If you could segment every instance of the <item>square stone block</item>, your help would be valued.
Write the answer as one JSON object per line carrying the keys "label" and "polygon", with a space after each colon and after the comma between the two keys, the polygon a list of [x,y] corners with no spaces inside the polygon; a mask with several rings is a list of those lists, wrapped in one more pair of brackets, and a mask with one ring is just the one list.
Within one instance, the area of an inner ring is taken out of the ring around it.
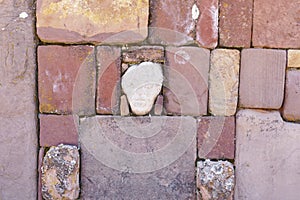
{"label": "square stone block", "polygon": [[288,67],[291,68],[300,68],[300,50],[288,50]]}
{"label": "square stone block", "polygon": [[195,171],[196,149],[196,120],[191,117],[116,117],[96,116],[98,117],[82,118],[80,125],[81,164],[81,199],[122,199],[126,200],[139,199],[195,199],[196,193]]}
{"label": "square stone block", "polygon": [[285,73],[286,63],[286,52],[283,50],[257,49],[243,49],[241,57],[241,63],[239,97],[239,104],[241,107],[252,108],[260,108],[275,109],[279,109],[282,105],[284,94]]}
{"label": "square stone block", "polygon": [[166,52],[166,64],[164,70],[165,81],[163,90],[164,96],[164,105],[167,114],[182,115],[189,115],[198,116],[207,114],[208,88],[208,75],[210,54],[209,50],[196,47],[167,47]]}
{"label": "square stone block", "polygon": [[96,43],[133,43],[143,41],[147,36],[147,30],[149,10],[149,0],[128,1],[118,0],[110,1],[112,0],[59,0],[37,0],[37,8],[36,12],[37,24],[37,33],[40,39],[45,42],[79,43],[85,43],[89,42]]}
{"label": "square stone block", "polygon": [[39,115],[40,123],[40,146],[45,147],[56,146],[60,144],[63,144],[78,145],[78,125],[79,119],[77,116],[67,115],[45,115],[41,114],[43,115]]}
{"label": "square stone block", "polygon": [[74,113],[80,115],[90,115],[95,113],[95,104],[96,66],[94,52],[94,48],[90,46],[64,46],[53,45],[49,46],[38,46],[38,77],[39,107],[40,113],[48,113],[67,114]]}
{"label": "square stone block", "polygon": [[284,0],[286,1],[278,0],[254,0],[253,27],[253,34],[252,38],[253,46],[258,47],[284,48],[300,48],[300,25],[299,27],[300,19],[300,11],[299,9],[300,5],[299,0]]}
{"label": "square stone block", "polygon": [[199,119],[198,126],[198,154],[199,158],[204,159],[234,159],[235,143],[235,117],[203,117]]}

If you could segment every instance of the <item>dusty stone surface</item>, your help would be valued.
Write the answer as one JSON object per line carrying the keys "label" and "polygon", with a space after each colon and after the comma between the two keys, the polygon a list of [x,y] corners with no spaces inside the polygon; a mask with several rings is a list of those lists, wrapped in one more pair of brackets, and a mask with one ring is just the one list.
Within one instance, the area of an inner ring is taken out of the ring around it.
{"label": "dusty stone surface", "polygon": [[240,56],[240,52],[237,50],[220,49],[212,50],[211,57],[211,62],[209,78],[209,112],[213,115],[226,116],[230,116],[234,115],[236,111],[238,98],[239,80]]}
{"label": "dusty stone surface", "polygon": [[164,48],[160,46],[134,46],[130,47],[121,49],[123,50],[122,55],[122,61],[123,63],[138,64],[142,62],[149,62],[160,63],[164,63]]}
{"label": "dusty stone surface", "polygon": [[286,48],[300,48],[300,28],[299,24],[300,20],[300,9],[299,11],[300,4],[298,0],[285,0],[287,1],[277,0],[272,1],[270,0],[255,0],[254,3],[253,26],[253,35],[252,39],[253,43],[253,46],[258,47]]}
{"label": "dusty stone surface", "polygon": [[296,70],[298,71],[287,71],[286,80],[285,92],[285,96],[283,108],[283,116],[286,120],[291,121],[300,121],[300,70]]}
{"label": "dusty stone surface", "polygon": [[196,4],[199,10],[200,14],[196,24],[196,40],[199,45],[206,48],[214,48],[217,46],[218,42],[218,24],[219,18],[218,20],[219,11],[218,0],[196,0]]}
{"label": "dusty stone surface", "polygon": [[99,116],[81,119],[80,137],[82,167],[81,174],[81,199],[122,199],[126,200],[135,199],[195,199],[196,188],[195,177],[195,173],[196,145],[195,141],[196,135],[196,120],[191,117],[120,117]]}
{"label": "dusty stone surface", "polygon": [[175,1],[171,0],[150,0],[150,10],[151,14],[149,28],[149,37],[148,41],[153,44],[171,45],[179,45],[188,44],[193,42],[195,26],[195,22],[192,11],[193,10],[194,0],[179,0]]}
{"label": "dusty stone surface", "polygon": [[164,100],[163,95],[158,95],[158,96],[155,102],[154,109],[154,114],[157,115],[162,115],[163,111],[163,102]]}
{"label": "dusty stone surface", "polygon": [[191,115],[196,116],[203,115],[207,114],[208,86],[208,76],[210,52],[208,50],[196,47],[168,47],[166,50],[166,65],[164,68],[165,81],[163,90],[165,99],[164,106],[166,110],[167,114],[184,115]]}
{"label": "dusty stone surface", "polygon": [[38,198],[36,199],[41,200],[43,200],[42,193],[42,174],[41,170],[43,162],[43,160],[45,153],[45,147],[40,147],[38,157],[38,170],[37,168],[38,172]]}
{"label": "dusty stone surface", "polygon": [[217,200],[221,199],[226,200],[233,200],[233,194],[235,182],[234,167],[230,162],[226,161],[214,161],[206,160],[197,162],[197,186],[199,190],[198,193],[198,200]]}
{"label": "dusty stone surface", "polygon": [[53,0],[37,0],[37,31],[38,35],[42,41],[49,42],[78,43],[88,42],[103,43],[130,43],[143,41],[147,36],[147,30],[149,10],[149,0],[143,0],[134,1],[128,0],[106,0],[102,1],[94,0],[63,0],[59,1]]}
{"label": "dusty stone surface", "polygon": [[80,115],[90,115],[95,113],[95,84],[96,74],[94,54],[94,48],[90,46],[64,46],[52,45],[50,46],[38,46],[38,78],[39,104],[40,102],[39,109],[41,113],[46,113],[67,114],[74,113]]}
{"label": "dusty stone surface", "polygon": [[202,159],[234,159],[235,143],[235,117],[200,117],[198,123],[198,145],[197,143],[198,149],[198,157]]}
{"label": "dusty stone surface", "polygon": [[40,142],[40,146],[46,147],[55,146],[56,146],[63,143],[64,144],[69,144],[77,146],[78,144],[78,123],[79,121],[78,116],[66,115],[45,115],[41,114],[39,115],[40,129],[40,137],[39,135]]}
{"label": "dusty stone surface", "polygon": [[121,85],[123,90],[126,95],[131,108],[132,112],[137,115],[144,115],[149,113],[157,96],[160,92],[162,87],[163,79],[163,75],[161,65],[156,63],[148,62],[144,62],[138,65],[134,65],[129,68],[122,77],[122,81]]}
{"label": "dusty stone surface", "polygon": [[42,195],[45,200],[59,199],[74,200],[78,198],[79,194],[79,161],[80,163],[79,153],[77,147],[68,145],[60,145],[55,147],[51,147],[47,152],[43,160],[43,164],[41,169],[42,175]]}
{"label": "dusty stone surface", "polygon": [[291,68],[300,68],[300,50],[288,50],[288,67]]}
{"label": "dusty stone surface", "polygon": [[237,120],[236,163],[236,183],[235,198],[248,200],[257,199],[284,199],[295,200],[299,199],[300,177],[299,169],[300,163],[300,152],[299,148],[300,134],[300,124],[287,123],[282,120],[279,112],[269,112],[254,110],[240,110],[237,115]]}
{"label": "dusty stone surface", "polygon": [[241,62],[240,78],[239,99],[239,103],[241,107],[252,108],[260,108],[275,109],[279,109],[282,105],[284,94],[285,73],[286,63],[286,52],[283,50],[255,49],[242,49]]}
{"label": "dusty stone surface", "polygon": [[219,21],[220,45],[228,47],[250,47],[251,43],[252,16],[253,0],[220,0],[220,14]]}
{"label": "dusty stone surface", "polygon": [[[34,22],[33,9],[34,1],[30,0],[26,1],[15,1],[5,0],[0,2],[0,103],[0,149],[1,153],[0,160],[0,200],[15,199],[37,199],[37,172],[36,168],[37,164],[37,138],[36,107],[35,96],[36,92],[35,85],[36,80],[35,77],[36,64],[35,59]],[[24,18],[18,16],[22,13],[26,13],[28,16]]]}
{"label": "dusty stone surface", "polygon": [[120,104],[120,112],[121,116],[126,116],[130,114],[129,107],[129,106],[126,95],[122,95],[121,97]]}
{"label": "dusty stone surface", "polygon": [[121,65],[121,49],[117,47],[99,46],[97,49],[97,57],[98,75],[97,98],[96,110],[97,114],[119,114],[119,98],[121,93],[120,89]]}

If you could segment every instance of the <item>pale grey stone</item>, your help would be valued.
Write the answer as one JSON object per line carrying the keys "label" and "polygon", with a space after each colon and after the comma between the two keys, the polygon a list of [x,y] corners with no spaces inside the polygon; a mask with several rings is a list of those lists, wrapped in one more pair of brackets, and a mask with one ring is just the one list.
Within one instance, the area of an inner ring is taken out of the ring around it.
{"label": "pale grey stone", "polygon": [[130,114],[129,109],[128,101],[127,100],[126,95],[122,95],[121,97],[120,104],[120,110],[121,116],[126,116]]}

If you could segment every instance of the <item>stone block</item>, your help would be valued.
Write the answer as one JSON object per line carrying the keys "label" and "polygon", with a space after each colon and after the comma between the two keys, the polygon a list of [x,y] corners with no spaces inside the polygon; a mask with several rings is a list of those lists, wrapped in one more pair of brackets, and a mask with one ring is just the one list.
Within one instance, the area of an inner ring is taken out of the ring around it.
{"label": "stone block", "polygon": [[55,45],[51,46],[38,46],[38,75],[39,107],[40,113],[72,114],[70,113],[81,115],[90,115],[95,113],[95,80],[96,74],[94,52],[94,48],[90,46],[61,46]]}
{"label": "stone block", "polygon": [[243,199],[247,200],[258,199],[284,199],[295,200],[299,199],[300,177],[299,169],[300,163],[300,151],[299,147],[300,135],[300,125],[291,123],[284,122],[281,117],[279,112],[275,111],[270,112],[255,110],[242,110],[237,113],[236,126],[236,133],[237,137],[236,146],[236,180],[235,199]]}
{"label": "stone block", "polygon": [[122,95],[121,97],[120,104],[120,112],[121,116],[126,116],[130,114],[128,101],[127,100],[126,95]]}
{"label": "stone block", "polygon": [[162,115],[164,110],[163,106],[163,102],[164,100],[163,95],[159,95],[156,100],[154,107],[154,114],[157,115]]}
{"label": "stone block", "polygon": [[283,50],[257,49],[243,49],[241,57],[240,83],[239,94],[239,106],[247,108],[258,108],[275,109],[279,109],[282,105],[284,94],[285,71],[286,65],[286,52]]}
{"label": "stone block", "polygon": [[300,68],[300,50],[288,50],[288,67],[291,68]]}
{"label": "stone block", "polygon": [[212,51],[211,55],[211,59],[209,79],[209,111],[212,115],[225,116],[231,116],[235,114],[237,106],[238,96],[239,82],[240,60],[240,52],[237,50],[217,49]]}
{"label": "stone block", "polygon": [[138,64],[142,62],[149,62],[160,63],[164,63],[165,58],[164,57],[164,48],[160,46],[131,46],[133,47],[124,48],[122,54],[122,61],[123,63]]}
{"label": "stone block", "polygon": [[165,80],[163,92],[164,94],[164,106],[167,114],[184,115],[191,115],[196,116],[203,115],[207,114],[208,86],[208,76],[210,52],[208,50],[196,47],[168,47],[166,50],[166,65],[164,69]]}
{"label": "stone block", "polygon": [[45,147],[56,146],[60,144],[63,144],[78,145],[78,127],[79,119],[77,116],[67,115],[45,115],[41,114],[43,115],[39,115],[40,123],[40,146]]}
{"label": "stone block", "polygon": [[149,0],[127,1],[118,0],[114,1],[106,0],[102,1],[94,0],[63,0],[59,1],[55,0],[37,0],[37,7],[36,15],[37,21],[37,33],[40,39],[45,42],[79,43],[134,43],[142,41],[147,37],[147,30],[149,10]]}
{"label": "stone block", "polygon": [[122,199],[126,200],[133,199],[195,199],[196,190],[195,175],[196,143],[196,120],[190,117],[120,117],[96,116],[96,117],[85,118],[81,119],[80,135],[82,168],[81,173],[81,199]]}

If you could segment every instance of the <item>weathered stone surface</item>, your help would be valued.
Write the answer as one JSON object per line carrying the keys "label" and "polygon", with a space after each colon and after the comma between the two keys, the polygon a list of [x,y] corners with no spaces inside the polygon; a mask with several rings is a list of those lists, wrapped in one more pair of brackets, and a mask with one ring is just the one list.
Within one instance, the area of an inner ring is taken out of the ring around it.
{"label": "weathered stone surface", "polygon": [[126,96],[127,95],[123,95],[121,96],[120,105],[120,112],[121,116],[126,116],[130,114],[128,102]]}
{"label": "weathered stone surface", "polygon": [[38,72],[39,108],[41,113],[51,113],[66,114],[75,113],[79,115],[90,115],[95,113],[95,80],[96,74],[94,52],[94,48],[89,46],[60,46],[55,45],[51,46],[38,46]]}
{"label": "weathered stone surface", "polygon": [[286,79],[285,96],[283,108],[283,116],[286,120],[291,121],[300,121],[300,70],[296,70],[298,71],[287,71]]}
{"label": "weathered stone surface", "polygon": [[78,124],[79,120],[77,116],[67,115],[39,115],[40,123],[40,146],[47,147],[60,145],[58,144],[65,144],[78,145]]}
{"label": "weathered stone surface", "polygon": [[47,151],[43,160],[43,164],[41,169],[42,175],[42,195],[45,200],[59,199],[74,200],[78,198],[80,189],[79,186],[79,161],[80,163],[79,153],[77,147],[68,145],[60,145],[56,147],[52,147]]}
{"label": "weathered stone surface", "polygon": [[205,49],[194,47],[168,47],[166,50],[167,67],[166,65],[164,69],[165,80],[163,92],[164,92],[165,103],[164,106],[166,110],[167,114],[188,115],[192,115],[196,116],[203,115],[207,114],[208,86],[208,78],[209,62],[210,52]]}
{"label": "weathered stone surface", "polygon": [[279,109],[282,105],[284,94],[285,71],[286,65],[286,52],[283,50],[255,49],[243,49],[241,57],[240,85],[239,92],[239,103],[241,107],[252,108],[258,108]]}
{"label": "weathered stone surface", "polygon": [[149,42],[153,44],[159,44],[168,45],[166,44],[181,45],[191,43],[193,42],[195,26],[195,21],[193,17],[192,9],[194,4],[194,0],[176,0],[178,1],[170,0],[150,0],[150,12],[151,12],[149,28]]}
{"label": "weathered stone surface", "polygon": [[196,147],[195,139],[196,135],[196,120],[190,117],[116,117],[97,116],[97,117],[86,118],[81,120],[80,136],[82,168],[81,173],[81,199],[122,199],[126,200],[137,199],[195,199],[196,188],[195,177],[195,171]]}
{"label": "weathered stone surface", "polygon": [[288,50],[288,67],[291,68],[300,68],[300,50]]}
{"label": "weathered stone surface", "polygon": [[237,106],[238,96],[239,80],[240,52],[237,50],[220,49],[212,50],[211,57],[211,62],[209,78],[209,112],[214,115],[227,116],[231,116],[235,114]]}
{"label": "weathered stone surface", "polygon": [[206,48],[214,48],[217,46],[218,42],[218,24],[219,18],[218,20],[219,11],[218,0],[196,0],[196,4],[200,12],[200,15],[197,21],[196,28],[196,40],[200,46],[202,46]]}
{"label": "weathered stone surface", "polygon": [[38,159],[38,200],[43,200],[42,193],[42,174],[41,170],[43,162],[43,160],[45,152],[45,147],[41,147],[39,150]]}
{"label": "weathered stone surface", "polygon": [[299,0],[285,0],[287,1],[277,0],[272,1],[270,0],[255,0],[254,3],[253,26],[253,35],[252,39],[253,43],[253,46],[260,47],[288,48],[300,48],[300,25],[299,27],[300,19],[300,9],[299,11],[300,4]]}
{"label": "weathered stone surface", "polygon": [[99,46],[97,49],[97,54],[98,76],[97,97],[97,101],[96,110],[98,114],[119,114],[119,100],[121,92],[120,90],[121,64],[121,49],[117,47]]}
{"label": "weathered stone surface", "polygon": [[142,62],[149,62],[160,63],[164,63],[164,48],[160,46],[131,46],[133,47],[124,48],[122,54],[122,62],[127,63],[134,64],[138,64]]}
{"label": "weathered stone surface", "polygon": [[162,115],[163,111],[163,99],[164,101],[163,95],[159,95],[156,100],[155,102],[154,109],[154,114],[157,115]]}
{"label": "weathered stone surface", "polygon": [[203,117],[199,119],[198,126],[198,157],[202,159],[234,159],[235,143],[235,117]]}
{"label": "weathered stone surface", "polygon": [[199,190],[198,193],[198,200],[218,200],[220,199],[225,200],[233,200],[233,194],[235,182],[234,167],[230,162],[224,161],[214,161],[206,160],[197,162],[197,186]]}
{"label": "weathered stone surface", "polygon": [[128,99],[132,112],[138,115],[144,115],[150,112],[152,108],[154,102],[162,87],[163,77],[162,69],[160,64],[149,62],[144,62],[138,65],[134,65],[129,68],[122,77],[122,88]]}
{"label": "weathered stone surface", "polygon": [[253,0],[220,0],[220,13],[219,22],[220,44],[221,46],[232,47],[250,47],[251,43],[252,16]]}
{"label": "weathered stone surface", "polygon": [[0,3],[0,100],[0,148],[1,153],[0,160],[0,200],[27,199],[36,199],[37,197],[37,135],[36,109],[35,94],[35,72],[36,68],[34,32],[34,18],[32,9],[34,1],[30,0],[24,1],[18,1],[2,0]]}
{"label": "weathered stone surface", "polygon": [[134,1],[126,0],[106,0],[102,1],[94,0],[37,0],[37,31],[38,35],[42,41],[51,42],[77,43],[88,42],[93,42],[98,43],[102,42],[107,43],[129,43],[143,41],[147,36],[147,30],[149,10],[149,0],[143,0]]}
{"label": "weathered stone surface", "polygon": [[236,163],[236,182],[235,199],[243,199],[247,200],[258,199],[284,199],[295,200],[299,199],[300,177],[299,169],[300,163],[300,151],[299,147],[300,135],[300,124],[287,123],[282,120],[279,112],[270,112],[250,110],[240,110],[237,115],[237,120]]}

